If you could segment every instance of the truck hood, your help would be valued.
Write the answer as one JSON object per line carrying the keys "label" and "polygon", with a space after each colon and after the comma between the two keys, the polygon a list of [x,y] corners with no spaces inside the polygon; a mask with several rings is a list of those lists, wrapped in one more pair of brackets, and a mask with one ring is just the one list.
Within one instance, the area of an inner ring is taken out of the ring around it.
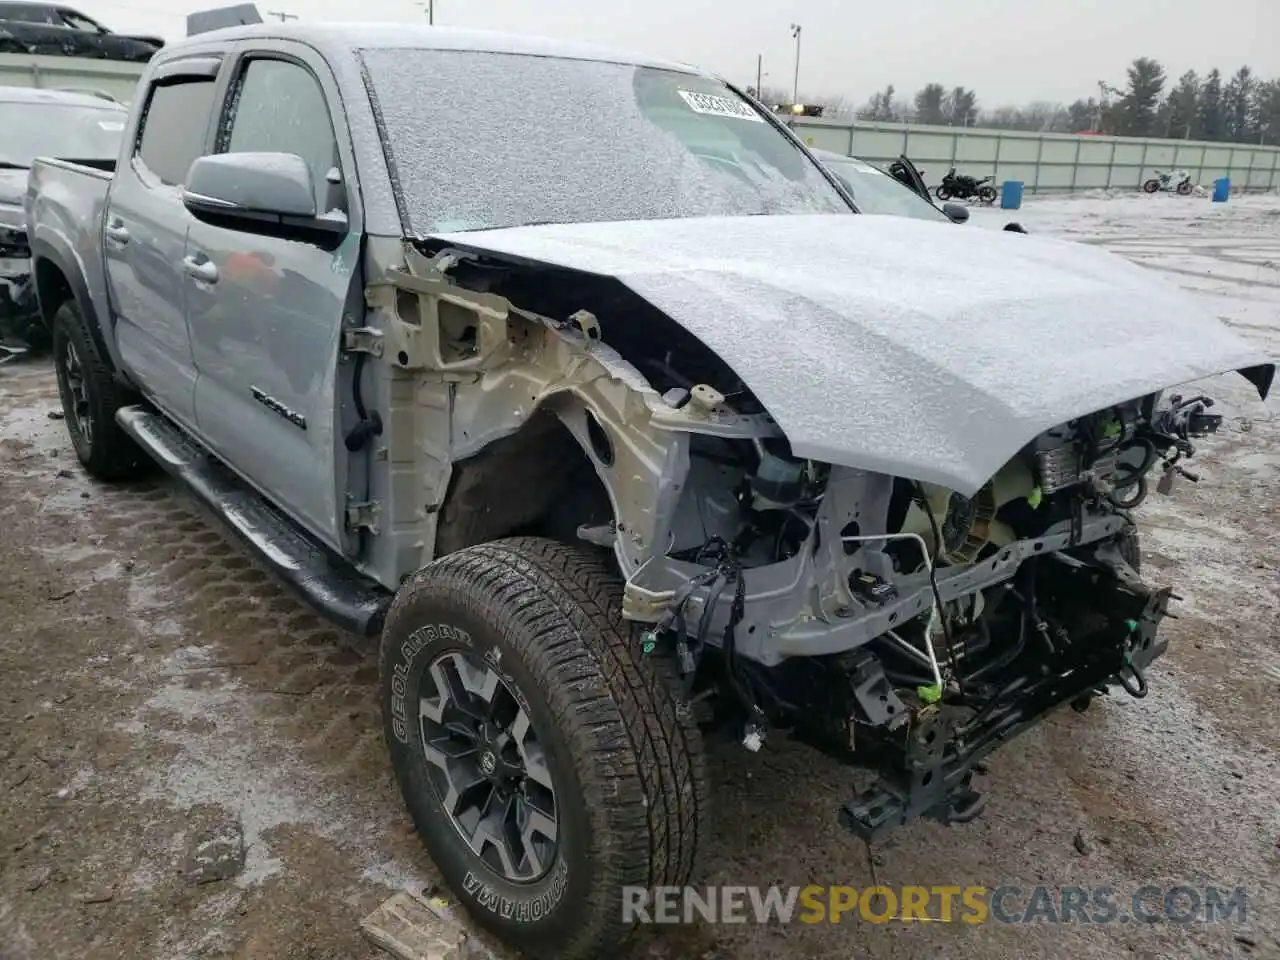
{"label": "truck hood", "polygon": [[[931,482],[971,496],[1032,438],[1067,420],[1185,382],[1235,369],[1245,373],[1265,398],[1275,371],[1272,361],[1154,273],[1112,254],[1078,243],[913,219],[856,215],[804,215],[689,219],[534,226],[436,235],[446,244],[615,278],[692,333],[731,366],[781,426],[797,456]],[[608,342],[610,317],[598,317]]]}

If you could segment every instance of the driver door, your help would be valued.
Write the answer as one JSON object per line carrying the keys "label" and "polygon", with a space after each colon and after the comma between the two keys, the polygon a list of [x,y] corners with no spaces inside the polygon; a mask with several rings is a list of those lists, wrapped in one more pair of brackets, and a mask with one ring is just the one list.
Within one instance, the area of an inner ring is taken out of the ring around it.
{"label": "driver door", "polygon": [[[338,93],[324,63],[310,50],[281,42],[273,48],[244,50],[230,70],[214,152],[282,152],[300,155],[308,164],[317,193],[317,210],[345,214],[351,229],[334,250],[299,240],[259,234],[195,219],[189,230],[185,254],[187,315],[198,374],[195,405],[202,436],[225,461],[319,539],[341,551],[344,535],[346,454],[339,431],[337,374],[342,317],[352,303],[362,310],[361,241],[357,211],[350,208],[344,177],[354,168],[341,111],[331,110]],[[339,149],[339,129],[346,144]]]}

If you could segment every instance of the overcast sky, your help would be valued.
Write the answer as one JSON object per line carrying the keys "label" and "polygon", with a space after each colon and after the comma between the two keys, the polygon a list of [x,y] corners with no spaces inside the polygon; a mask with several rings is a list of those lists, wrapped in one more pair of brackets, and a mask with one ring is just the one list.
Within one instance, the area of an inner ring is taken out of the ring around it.
{"label": "overcast sky", "polygon": [[[889,82],[905,97],[930,81],[976,88],[981,104],[990,107],[1042,99],[1064,102],[1096,94],[1098,79],[1123,87],[1127,63],[1142,54],[1161,60],[1172,81],[1189,67],[1203,73],[1216,64],[1227,74],[1246,63],[1265,79],[1280,76],[1280,0],[869,0],[796,0],[780,3],[763,0],[648,0],[626,3],[593,0],[436,0],[436,24],[537,34],[602,43],[692,62],[744,84],[754,84],[757,54],[763,55],[765,85],[791,89],[796,52],[788,25],[801,23],[800,89],[802,93],[844,94],[858,103]],[[219,0],[67,0],[118,32],[146,32],[174,39],[185,35],[185,12],[225,5]],[[412,0],[269,0],[258,4],[259,11],[279,10],[314,20],[425,20],[423,12]]]}

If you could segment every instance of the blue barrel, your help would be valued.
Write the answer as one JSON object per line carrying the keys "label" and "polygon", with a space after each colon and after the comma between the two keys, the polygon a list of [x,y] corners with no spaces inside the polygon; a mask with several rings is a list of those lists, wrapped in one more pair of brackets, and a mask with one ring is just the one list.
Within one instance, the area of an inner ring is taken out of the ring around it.
{"label": "blue barrel", "polygon": [[1020,208],[1022,202],[1024,183],[1020,181],[1007,180],[1002,183],[1001,202],[1001,209],[1015,210]]}
{"label": "blue barrel", "polygon": [[1212,197],[1212,202],[1219,203],[1227,202],[1230,192],[1230,179],[1226,177],[1215,179]]}

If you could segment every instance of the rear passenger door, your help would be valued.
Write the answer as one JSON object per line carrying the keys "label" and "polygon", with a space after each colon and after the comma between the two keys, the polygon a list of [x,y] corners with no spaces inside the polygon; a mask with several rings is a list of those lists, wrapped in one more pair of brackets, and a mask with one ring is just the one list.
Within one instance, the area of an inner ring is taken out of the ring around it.
{"label": "rear passenger door", "polygon": [[170,61],[158,68],[142,98],[143,105],[131,134],[134,147],[129,163],[117,170],[109,191],[103,231],[103,247],[117,340],[124,364],[161,408],[190,429],[194,424],[194,391],[196,376],[184,308],[183,261],[187,230],[193,219],[182,203],[181,190],[191,163],[204,152],[211,130],[216,78],[221,59],[206,55]]}
{"label": "rear passenger door", "polygon": [[336,250],[293,239],[252,233],[196,220],[189,231],[186,255],[204,274],[186,278],[187,313],[199,376],[195,404],[202,436],[223,459],[328,545],[342,550],[346,454],[338,428],[338,356],[343,313],[363,311],[360,221],[352,149],[335,81],[323,60],[309,48],[280,41],[239,51],[228,73],[213,152],[280,152],[300,155],[310,168],[320,213],[347,218],[350,230]]}

